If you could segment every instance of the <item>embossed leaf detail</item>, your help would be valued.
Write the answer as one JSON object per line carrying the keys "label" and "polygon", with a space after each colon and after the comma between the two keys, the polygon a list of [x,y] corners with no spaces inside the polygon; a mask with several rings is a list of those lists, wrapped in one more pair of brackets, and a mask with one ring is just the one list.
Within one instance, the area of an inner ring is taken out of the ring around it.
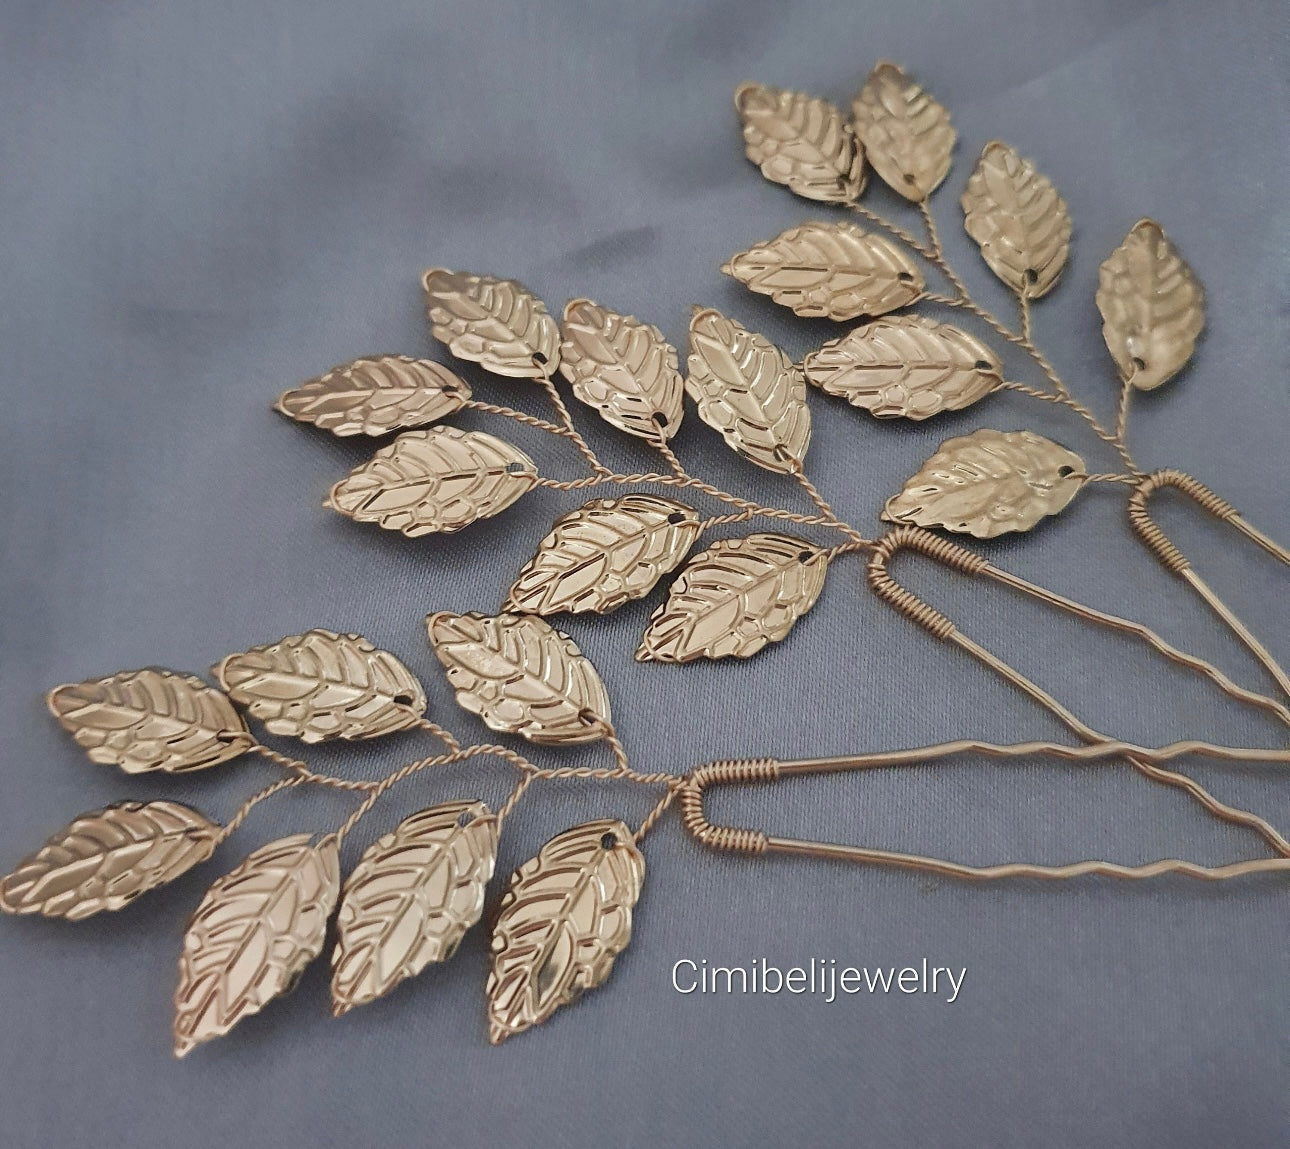
{"label": "embossed leaf detail", "polygon": [[518,867],[502,900],[491,943],[492,965],[487,985],[490,1042],[496,1044],[548,1019],[558,1008],[575,1000],[584,991],[601,985],[610,974],[615,959],[630,941],[633,911],[644,880],[644,860],[624,822],[601,819],[577,826],[551,839],[534,858]]}
{"label": "embossed leaf detail", "polygon": [[679,564],[700,533],[698,513],[673,499],[635,493],[617,499],[596,499],[558,519],[512,587],[505,605],[508,611],[546,615],[590,611],[605,613],[647,594],[661,578]]}
{"label": "embossed leaf detail", "polygon": [[667,601],[653,613],[635,657],[640,661],[685,662],[699,658],[750,657],[768,644],[784,639],[797,620],[813,606],[824,584],[828,561],[826,552],[800,539],[771,533],[755,533],[745,537],[720,540],[692,560],[672,586]]}
{"label": "embossed leaf detail", "polygon": [[422,278],[433,336],[445,343],[455,356],[480,363],[485,369],[503,376],[537,378],[553,373],[559,363],[559,331],[541,300],[516,281],[441,269],[429,269]]}
{"label": "embossed leaf detail", "polygon": [[700,417],[722,434],[728,445],[757,465],[774,472],[790,473],[801,466],[810,440],[810,417],[803,374],[785,353],[760,334],[754,333],[713,309],[696,309],[690,323],[689,375],[686,381],[687,392],[695,399]]}
{"label": "embossed leaf detail", "polygon": [[944,410],[962,410],[991,392],[1002,382],[1002,365],[994,353],[974,336],[957,327],[912,314],[881,319],[855,330],[808,355],[802,364],[808,382],[881,418],[900,417],[921,421]]}
{"label": "embossed leaf detail", "polygon": [[535,743],[560,744],[590,742],[603,738],[610,721],[610,702],[599,674],[570,637],[556,630],[537,616],[506,613],[492,617],[474,613],[459,615],[441,611],[426,618],[430,640],[456,691],[457,703],[499,732],[518,734]]}
{"label": "embossed leaf detail", "polygon": [[1034,299],[1045,295],[1055,285],[1069,253],[1071,222],[1065,202],[1048,179],[1012,148],[997,140],[987,144],[961,198],[967,232],[978,243],[985,261],[999,278],[1013,290]]}
{"label": "embossed leaf detail", "polygon": [[743,123],[746,155],[769,180],[788,186],[796,194],[817,201],[843,203],[855,200],[864,188],[863,155],[852,131],[837,108],[827,101],[799,93],[745,82],[735,92],[735,104]]}
{"label": "embossed leaf detail", "polygon": [[560,368],[579,400],[597,410],[608,423],[632,435],[649,439],[670,438],[679,428],[683,413],[683,381],[678,368],[678,354],[655,326],[610,311],[586,299],[574,299],[565,306]]}
{"label": "embossed leaf detail", "polygon": [[510,444],[487,433],[438,426],[430,430],[406,432],[333,487],[326,504],[359,522],[373,522],[411,537],[434,533],[450,533],[506,509],[532,487],[537,477],[536,465],[525,453]]}
{"label": "embossed leaf detail", "polygon": [[916,301],[921,295],[925,284],[918,267],[901,250],[879,235],[870,234],[850,223],[807,222],[736,255],[721,269],[753,290],[770,296],[802,317],[824,317],[839,321],[881,315]]}
{"label": "embossed leaf detail", "polygon": [[949,171],[956,136],[947,110],[892,62],[880,61],[874,68],[852,105],[854,127],[869,162],[882,180],[899,194],[912,201],[924,200],[943,180]]}
{"label": "embossed leaf detail", "polygon": [[421,684],[394,655],[379,649],[360,636],[318,629],[226,657],[214,671],[235,702],[244,706],[272,732],[314,743],[331,739],[369,739],[416,725],[427,704]]}
{"label": "embossed leaf detail", "polygon": [[296,421],[313,424],[340,436],[364,435],[377,436],[396,430],[429,425],[460,409],[472,394],[466,382],[438,363],[397,355],[363,357],[337,367],[299,387],[285,392],[274,407]]}
{"label": "embossed leaf detail", "polygon": [[121,909],[141,894],[169,882],[212,855],[220,827],[190,807],[167,801],[146,802],[123,802],[78,816],[0,882],[0,909],[10,914],[36,914],[78,921],[101,911]]}
{"label": "embossed leaf detail", "polygon": [[180,772],[205,769],[244,754],[254,742],[242,718],[225,695],[198,678],[160,669],[143,669],[79,683],[58,686],[47,695],[48,708],[93,761],[116,766],[131,774],[152,771]]}
{"label": "embossed leaf detail", "polygon": [[479,920],[484,906],[485,888],[493,873],[497,848],[497,820],[480,801],[451,801],[425,809],[406,819],[368,848],[344,886],[337,921],[338,940],[332,955],[332,983],[333,1013],[337,1016],[380,997],[402,981],[418,974],[430,963],[450,960],[465,932]]}
{"label": "embossed leaf detail", "polygon": [[902,492],[888,500],[882,517],[888,521],[934,527],[987,539],[1011,531],[1028,531],[1045,517],[1062,511],[1086,482],[1086,467],[1079,455],[1030,431],[1002,432],[983,428],[967,436],[948,439],[905,485]]}
{"label": "embossed leaf detail", "polygon": [[197,1045],[227,1033],[239,1022],[290,989],[324,945],[326,928],[339,890],[338,846],[334,834],[314,843],[312,835],[302,834],[273,841],[251,853],[238,867],[211,885],[191,920],[183,941],[174,1025],[175,1052],[180,1058]]}
{"label": "embossed leaf detail", "polygon": [[1198,279],[1157,222],[1145,218],[1136,224],[1119,247],[1101,264],[1096,302],[1103,318],[1103,337],[1117,365],[1121,379],[1144,391],[1155,389],[1175,375],[1188,362],[1205,321],[1203,292]]}

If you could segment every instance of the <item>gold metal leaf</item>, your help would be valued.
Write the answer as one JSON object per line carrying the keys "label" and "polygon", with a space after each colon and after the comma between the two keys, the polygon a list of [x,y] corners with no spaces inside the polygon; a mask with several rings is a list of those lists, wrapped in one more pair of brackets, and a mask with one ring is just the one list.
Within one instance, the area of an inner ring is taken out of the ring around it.
{"label": "gold metal leaf", "polygon": [[302,834],[273,841],[251,853],[238,867],[211,885],[191,920],[183,941],[174,1025],[175,1052],[180,1058],[197,1045],[228,1033],[235,1025],[293,987],[305,968],[323,949],[327,922],[336,902],[339,885],[338,844],[333,834],[314,842],[314,835]]}
{"label": "gold metal leaf", "polygon": [[1203,292],[1197,277],[1157,222],[1144,218],[1133,227],[1122,244],[1101,264],[1096,301],[1103,318],[1103,337],[1116,363],[1122,380],[1143,391],[1153,390],[1174,376],[1189,360],[1205,321]]}
{"label": "gold metal leaf", "polygon": [[548,1019],[557,1009],[607,980],[615,959],[631,940],[632,914],[643,884],[645,863],[625,823],[617,820],[598,820],[574,827],[550,840],[537,855],[516,870],[501,903],[491,943],[492,965],[487,985],[490,1040],[494,1045]]}
{"label": "gold metal leaf", "polygon": [[887,501],[882,517],[888,521],[933,527],[986,539],[1014,531],[1029,531],[1044,517],[1058,513],[1074,498],[1086,481],[1086,465],[1079,455],[1030,431],[1003,432],[983,428],[967,436],[948,439],[905,485],[903,491]]}
{"label": "gold metal leaf", "polygon": [[657,327],[608,310],[587,299],[574,299],[565,306],[559,368],[579,400],[597,410],[606,421],[629,434],[647,439],[670,438],[679,427],[683,414],[683,380],[678,368],[678,355]]}
{"label": "gold metal leaf", "polygon": [[648,594],[661,577],[677,567],[700,534],[699,516],[692,508],[668,498],[635,493],[618,499],[596,499],[558,519],[540,545],[537,553],[521,571],[509,593],[505,606],[508,611],[546,615],[591,611],[603,614]]}
{"label": "gold metal leaf", "polygon": [[47,697],[49,709],[93,761],[116,766],[131,774],[158,770],[177,773],[208,768],[242,755],[255,743],[242,718],[225,695],[198,678],[162,669],[145,669],[54,688]]}
{"label": "gold metal leaf", "polygon": [[275,734],[299,738],[308,744],[333,739],[354,740],[372,738],[414,726],[427,707],[422,684],[392,653],[378,649],[361,636],[316,629],[226,657],[213,671],[232,697]]}
{"label": "gold metal leaf", "polygon": [[974,336],[957,327],[919,316],[892,316],[856,329],[807,356],[802,365],[808,382],[881,418],[901,417],[919,421],[945,410],[959,410],[976,402],[1001,384],[1003,367],[994,353]]}
{"label": "gold metal leaf", "polygon": [[904,198],[915,202],[926,198],[943,180],[949,171],[956,135],[947,110],[896,65],[887,61],[880,61],[873,69],[852,104],[854,128],[870,164],[885,183]]}
{"label": "gold metal leaf", "polygon": [[537,744],[566,744],[596,741],[603,737],[610,721],[610,704],[599,673],[570,637],[556,630],[537,616],[506,613],[494,616],[440,612],[427,617],[430,640],[456,691],[456,700],[464,709],[481,717],[492,730],[520,735]]}
{"label": "gold metal leaf", "polygon": [[460,409],[472,394],[466,382],[439,363],[395,354],[360,358],[336,367],[299,387],[285,392],[274,407],[296,421],[313,424],[340,436],[364,435],[379,436],[395,430],[427,426]]}
{"label": "gold metal leaf", "polygon": [[671,587],[668,599],[653,613],[636,654],[637,660],[682,663],[699,658],[750,657],[768,644],[784,639],[798,619],[814,605],[824,584],[829,559],[825,551],[801,539],[770,533],[755,533],[744,537],[720,540],[692,560]]}
{"label": "gold metal leaf", "polygon": [[689,367],[686,390],[697,401],[699,417],[722,434],[728,445],[752,462],[776,473],[790,473],[801,466],[810,440],[810,412],[807,405],[805,381],[800,369],[785,353],[762,336],[710,308],[696,309],[691,319]]}
{"label": "gold metal leaf", "polygon": [[854,201],[864,188],[865,176],[862,151],[841,113],[829,102],[800,93],[745,82],[735,92],[735,104],[743,123],[746,155],[769,180],[788,186],[796,194],[817,201],[841,203]]}
{"label": "gold metal leaf", "polygon": [[479,920],[484,906],[485,888],[493,873],[497,848],[497,820],[480,801],[450,801],[423,810],[409,817],[367,849],[345,884],[337,917],[338,940],[332,955],[332,1012],[338,1017],[353,1007],[369,1003],[432,963],[450,960],[467,930]]}
{"label": "gold metal leaf", "polygon": [[455,356],[478,363],[491,372],[508,377],[539,378],[555,371],[559,363],[559,330],[540,299],[517,281],[436,268],[426,271],[422,281],[433,335],[447,345]]}
{"label": "gold metal leaf", "polygon": [[804,318],[821,317],[841,321],[867,316],[878,316],[916,302],[924,290],[924,280],[918,267],[895,245],[850,223],[807,222],[736,255],[721,269],[755,291],[767,295]]}
{"label": "gold metal leaf", "polygon": [[535,463],[521,450],[487,433],[442,426],[403,434],[333,487],[325,504],[359,522],[373,522],[413,538],[432,533],[450,533],[506,509],[533,486],[538,476]]}
{"label": "gold metal leaf", "polygon": [[996,139],[987,144],[961,198],[967,232],[978,244],[985,260],[997,276],[1014,291],[1034,299],[1044,296],[1055,284],[1068,258],[1071,223],[1066,204],[1051,182],[1012,148]]}
{"label": "gold metal leaf", "polygon": [[145,803],[123,802],[78,816],[0,882],[0,910],[13,914],[38,914],[79,921],[101,911],[121,909],[141,894],[169,882],[212,855],[220,827],[193,808],[166,800]]}

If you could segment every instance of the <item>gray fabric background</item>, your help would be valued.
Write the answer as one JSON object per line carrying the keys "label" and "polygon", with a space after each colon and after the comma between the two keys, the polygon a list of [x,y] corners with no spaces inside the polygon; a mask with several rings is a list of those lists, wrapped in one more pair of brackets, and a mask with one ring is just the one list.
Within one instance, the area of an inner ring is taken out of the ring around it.
{"label": "gray fabric background", "polygon": [[[417,278],[432,263],[518,276],[558,308],[575,293],[651,319],[682,346],[690,303],[716,304],[801,354],[830,336],[719,275],[732,251],[827,211],[762,180],[742,156],[730,93],[747,77],[846,100],[877,56],[901,60],[950,107],[961,136],[956,166],[936,203],[954,260],[990,302],[1007,303],[959,228],[956,198],[979,147],[997,134],[1035,158],[1069,200],[1077,239],[1062,285],[1037,311],[1038,340],[1099,412],[1113,409],[1115,386],[1092,302],[1097,265],[1141,214],[1162,219],[1206,283],[1211,322],[1192,370],[1137,408],[1132,438],[1145,464],[1189,468],[1272,533],[1290,537],[1287,509],[1287,21],[1283,4],[1042,0],[632,3],[64,3],[8,1],[0,18],[0,381],[4,398],[0,852],[7,867],[75,813],[123,796],[175,795],[222,818],[274,772],[251,761],[196,780],[129,780],[89,763],[43,711],[42,692],[55,683],[152,663],[199,672],[225,653],[317,625],[356,630],[397,653],[426,680],[433,716],[475,735],[483,729],[456,709],[421,628],[427,609],[491,609],[551,519],[578,499],[542,493],[458,537],[409,541],[323,510],[325,489],[372,449],[288,424],[268,410],[278,391],[341,360],[384,350],[445,357],[428,337]],[[211,864],[130,909],[80,924],[0,921],[0,1143],[6,1146],[449,1145],[1285,1146],[1290,1139],[1286,890],[1280,881],[964,885],[894,872],[703,853],[671,820],[652,837],[635,938],[604,989],[498,1051],[484,1041],[482,930],[453,962],[338,1023],[329,1018],[322,961],[293,995],[181,1064],[169,1057],[170,1000],[181,924],[207,884],[259,841],[340,821],[346,800],[296,793],[260,808]],[[866,595],[858,564],[839,563],[814,611],[782,646],[741,664],[641,667],[630,656],[653,601],[567,625],[606,678],[622,734],[642,769],[682,770],[716,755],[837,753],[977,735],[1007,740],[1060,733],[1044,715]],[[964,763],[718,794],[716,813],[775,831],[990,860],[1243,858],[1261,846],[1127,768]],[[906,578],[1104,730],[1157,743],[1185,734],[1284,745],[1284,731],[1122,641],[909,562]],[[1147,623],[1261,688],[1259,668],[1130,537],[1119,492],[1101,487],[1031,537],[987,547],[1007,568]],[[873,528],[880,503],[948,433],[1030,426],[1113,464],[1063,412],[1006,396],[915,428],[882,424],[816,396],[811,472],[849,518]],[[679,997],[667,984],[677,958],[741,961],[760,955],[786,966],[815,956],[864,965],[931,961],[969,969],[959,1001]],[[1206,574],[1278,652],[1290,656],[1285,572],[1165,499],[1160,512]],[[534,792],[506,829],[501,874],[576,819],[646,813],[646,793],[583,783]],[[353,836],[346,860],[404,813],[445,796],[502,797],[509,770],[484,761],[405,787]],[[684,458],[721,483],[801,507],[792,486],[736,461],[693,416],[676,441]],[[1216,790],[1290,828],[1287,782],[1270,769],[1186,765]],[[420,751],[416,737],[316,753],[320,766],[374,775]],[[518,437],[553,475],[578,473],[571,451],[479,417],[459,421]],[[592,441],[626,469],[652,460],[586,416]],[[465,367],[481,396],[538,407],[536,394]],[[603,750],[541,757],[544,762],[603,764]]]}

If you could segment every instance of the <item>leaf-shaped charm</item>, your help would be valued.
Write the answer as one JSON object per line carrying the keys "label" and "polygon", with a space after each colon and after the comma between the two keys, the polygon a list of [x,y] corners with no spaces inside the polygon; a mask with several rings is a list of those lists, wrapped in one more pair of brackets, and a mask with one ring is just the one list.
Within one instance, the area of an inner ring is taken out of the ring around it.
{"label": "leaf-shaped charm", "polygon": [[566,304],[559,366],[578,400],[596,409],[608,423],[632,435],[649,439],[670,438],[679,427],[683,413],[683,381],[678,368],[678,354],[655,326],[610,311],[586,299],[575,299]]}
{"label": "leaf-shaped charm", "polygon": [[456,701],[467,711],[479,715],[490,728],[506,733],[518,734],[535,743],[564,744],[595,741],[603,738],[610,721],[610,704],[599,673],[570,637],[556,630],[537,616],[506,613],[496,616],[440,612],[427,617],[430,640],[456,691]]}
{"label": "leaf-shaped charm", "polygon": [[292,988],[306,967],[322,951],[326,929],[339,889],[338,845],[334,834],[315,842],[312,834],[301,834],[268,843],[250,854],[240,865],[211,886],[190,921],[183,941],[174,1025],[175,1052],[180,1058],[197,1045],[227,1033],[242,1019],[260,1011],[267,1003]]}
{"label": "leaf-shaped charm", "polygon": [[881,418],[900,417],[921,421],[943,410],[962,410],[991,392],[1002,382],[1002,364],[989,348],[963,329],[917,315],[886,318],[856,329],[807,356],[802,365],[808,382]]}
{"label": "leaf-shaped charm", "polygon": [[609,977],[615,958],[630,942],[633,911],[644,880],[644,859],[625,824],[617,820],[599,820],[577,826],[551,839],[534,858],[518,867],[502,900],[491,943],[492,965],[487,985],[490,1042],[496,1044],[548,1019],[558,1008],[575,1000],[585,990],[597,987]]}
{"label": "leaf-shaped charm", "polygon": [[480,363],[487,370],[507,377],[540,378],[554,372],[559,362],[559,331],[541,300],[518,282],[481,275],[430,268],[422,278],[433,336],[445,343],[456,357]]}
{"label": "leaf-shaped charm", "polygon": [[145,669],[54,688],[47,697],[49,709],[93,761],[116,766],[131,774],[151,771],[182,772],[212,767],[241,755],[255,742],[229,698],[198,678],[161,669]]}
{"label": "leaf-shaped charm", "polygon": [[427,430],[406,432],[332,488],[326,504],[359,522],[373,522],[411,537],[434,533],[450,533],[506,509],[533,486],[538,474],[534,462],[521,450],[487,433],[442,426]]}
{"label": "leaf-shaped charm", "polygon": [[801,466],[810,440],[810,416],[803,373],[785,353],[760,334],[754,333],[713,309],[696,309],[690,323],[690,350],[686,390],[697,401],[699,417],[722,434],[728,445],[752,462],[776,473],[790,473]]}
{"label": "leaf-shaped charm", "polygon": [[429,963],[450,960],[465,932],[481,918],[486,886],[493,873],[497,848],[497,820],[480,801],[451,801],[425,809],[408,818],[369,847],[345,883],[337,918],[338,939],[332,955],[333,1013],[337,1016],[382,996],[400,982],[421,972]]}
{"label": "leaf-shaped charm", "polygon": [[1203,292],[1198,279],[1157,222],[1144,218],[1133,227],[1122,244],[1101,264],[1096,301],[1103,318],[1103,338],[1116,363],[1122,380],[1143,391],[1153,390],[1174,376],[1189,360],[1205,321]]}
{"label": "leaf-shaped charm", "polygon": [[768,296],[803,317],[822,317],[840,321],[883,314],[915,302],[923,292],[925,282],[916,264],[900,249],[879,235],[869,233],[850,223],[807,222],[736,255],[721,269],[755,291]]}
{"label": "leaf-shaped charm", "polygon": [[1014,291],[1035,300],[1053,288],[1067,259],[1072,226],[1066,204],[1051,182],[1012,148],[996,139],[987,144],[961,198],[967,232],[978,244],[985,260],[997,276]]}
{"label": "leaf-shaped charm", "polygon": [[1002,432],[983,428],[967,436],[948,439],[896,496],[887,501],[882,517],[888,521],[933,527],[986,539],[1012,531],[1028,531],[1045,517],[1062,511],[1086,482],[1086,467],[1079,455],[1030,431]]}
{"label": "leaf-shaped charm", "polygon": [[350,740],[372,738],[414,726],[427,707],[422,684],[393,654],[379,649],[360,636],[315,629],[304,634],[228,656],[213,670],[232,698],[276,734],[299,738],[308,744],[333,739]]}
{"label": "leaf-shaped charm", "polygon": [[956,134],[946,109],[892,62],[880,61],[871,72],[852,105],[854,127],[869,162],[882,180],[897,193],[915,202],[926,198],[943,180],[949,171]]}
{"label": "leaf-shaped charm", "polygon": [[852,131],[837,108],[827,101],[799,93],[745,82],[735,92],[735,104],[743,123],[746,155],[769,180],[788,186],[796,194],[817,201],[843,203],[854,201],[863,190],[865,177],[862,153]]}
{"label": "leaf-shaped charm", "polygon": [[692,508],[668,498],[634,493],[617,499],[596,499],[558,519],[512,587],[504,608],[510,611],[545,615],[591,611],[605,613],[649,593],[659,579],[679,564],[700,533],[699,516]]}
{"label": "leaf-shaped charm", "polygon": [[0,882],[0,910],[13,914],[34,914],[79,921],[101,911],[121,909],[141,894],[169,882],[212,855],[220,828],[195,809],[169,801],[146,802],[123,802],[78,816]]}
{"label": "leaf-shaped charm", "polygon": [[826,552],[801,539],[770,533],[755,533],[745,537],[720,540],[692,560],[671,587],[668,599],[653,613],[636,655],[638,661],[685,662],[698,658],[749,657],[770,643],[783,640],[797,620],[813,606],[824,584],[829,559]]}
{"label": "leaf-shaped charm", "polygon": [[365,435],[378,436],[396,430],[430,425],[461,408],[472,395],[466,382],[438,363],[395,354],[360,358],[337,367],[299,387],[285,392],[275,406],[280,412],[297,421],[310,423],[339,436]]}

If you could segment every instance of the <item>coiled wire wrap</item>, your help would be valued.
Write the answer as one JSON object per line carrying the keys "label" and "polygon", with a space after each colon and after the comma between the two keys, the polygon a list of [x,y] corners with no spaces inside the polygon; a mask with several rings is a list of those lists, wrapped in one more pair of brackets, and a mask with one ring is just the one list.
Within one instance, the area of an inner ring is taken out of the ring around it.
{"label": "coiled wire wrap", "polygon": [[703,805],[703,791],[710,784],[719,784],[776,780],[779,775],[778,762],[770,758],[742,760],[719,760],[700,767],[691,772],[686,783],[677,790],[680,815],[684,828],[703,845],[716,849],[751,854],[765,853],[769,838],[761,831],[730,827],[715,826],[707,821]]}
{"label": "coiled wire wrap", "polygon": [[1191,568],[1191,563],[1169,539],[1147,512],[1147,500],[1157,491],[1166,487],[1172,487],[1187,495],[1203,509],[1222,521],[1228,521],[1239,517],[1237,510],[1230,504],[1190,475],[1175,469],[1164,469],[1145,476],[1131,494],[1128,501],[1128,516],[1133,529],[1166,569],[1178,575]]}
{"label": "coiled wire wrap", "polygon": [[904,525],[887,532],[876,542],[867,566],[867,580],[872,591],[895,609],[938,639],[946,639],[956,631],[955,624],[945,615],[896,581],[888,572],[888,561],[900,550],[914,550],[952,569],[968,575],[977,575],[989,565],[983,556],[917,527]]}

